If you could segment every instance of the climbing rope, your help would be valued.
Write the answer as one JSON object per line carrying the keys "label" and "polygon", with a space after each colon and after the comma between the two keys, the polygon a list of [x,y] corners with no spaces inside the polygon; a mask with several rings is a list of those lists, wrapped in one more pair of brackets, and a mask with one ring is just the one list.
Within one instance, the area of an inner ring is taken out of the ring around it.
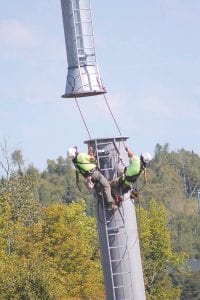
{"label": "climbing rope", "polygon": [[[110,113],[113,120],[118,131],[120,136],[122,136],[122,134],[118,124],[109,104],[106,96],[104,95],[106,94],[103,94],[105,101],[107,107]],[[90,141],[91,139],[91,135],[87,125],[84,117],[79,105],[77,98],[75,96],[75,101],[81,116],[83,122],[87,131]],[[122,142],[125,149],[126,149],[126,145],[123,140]]]}
{"label": "climbing rope", "polygon": [[116,120],[113,114],[107,99],[105,95],[106,94],[103,94],[106,104],[110,113],[117,128],[120,135],[121,136],[122,135],[120,129]]}
{"label": "climbing rope", "polygon": [[89,139],[91,140],[92,139],[88,128],[85,120],[79,105],[77,98],[75,96],[75,101],[81,116],[83,122],[88,133]]}
{"label": "climbing rope", "polygon": [[[107,99],[106,95],[105,94],[103,95],[106,103],[106,105],[112,117],[117,129],[118,129],[119,135],[122,136],[122,133],[121,132],[118,124],[115,117],[114,116],[110,106]],[[126,146],[124,142],[122,140],[122,142],[124,146],[125,149],[126,147]]]}

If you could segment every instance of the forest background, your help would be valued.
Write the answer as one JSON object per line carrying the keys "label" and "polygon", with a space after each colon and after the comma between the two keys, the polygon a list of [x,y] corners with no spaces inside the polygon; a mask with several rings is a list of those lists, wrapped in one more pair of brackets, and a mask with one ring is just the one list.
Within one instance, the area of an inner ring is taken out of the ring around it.
{"label": "forest background", "polygon": [[[2,175],[0,185],[0,299],[105,299],[95,213],[95,201],[93,196],[86,188],[81,177],[79,189],[76,183],[75,173],[70,161],[65,157],[60,156],[55,160],[47,159],[47,168],[41,172],[32,164],[25,167],[22,150],[10,151],[5,140],[1,149],[0,165]],[[154,157],[148,172],[148,184],[141,189],[139,201],[136,205],[138,226],[139,230],[147,299],[157,300],[162,299],[200,299],[200,270],[195,271],[190,268],[188,262],[192,260],[199,262],[200,258],[200,241],[199,237],[200,229],[197,195],[200,185],[200,157],[192,151],[183,149],[176,151],[170,151],[169,143],[164,145],[156,144]],[[142,177],[138,182],[138,186],[142,186]]]}

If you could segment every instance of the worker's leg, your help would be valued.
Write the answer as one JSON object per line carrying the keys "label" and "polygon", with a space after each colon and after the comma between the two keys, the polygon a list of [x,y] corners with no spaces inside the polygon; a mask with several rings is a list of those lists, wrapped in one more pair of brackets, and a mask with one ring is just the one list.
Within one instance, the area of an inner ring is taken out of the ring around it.
{"label": "worker's leg", "polygon": [[114,203],[114,201],[111,195],[111,188],[109,183],[107,179],[102,175],[100,171],[99,172],[98,170],[93,173],[92,178],[96,181],[97,181],[101,184],[103,191],[104,194],[106,199],[105,199],[108,204],[113,203]]}

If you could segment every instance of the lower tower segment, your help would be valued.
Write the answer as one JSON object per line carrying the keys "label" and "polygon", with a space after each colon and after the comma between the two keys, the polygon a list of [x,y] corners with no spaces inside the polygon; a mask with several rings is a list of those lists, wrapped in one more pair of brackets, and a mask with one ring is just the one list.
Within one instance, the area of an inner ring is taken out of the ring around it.
{"label": "lower tower segment", "polygon": [[[100,245],[101,255],[101,259],[103,270],[106,295],[106,300],[146,300],[142,266],[140,251],[134,200],[130,198],[130,191],[125,194],[121,193],[124,198],[121,206],[116,211],[107,211],[103,199],[102,193],[96,194],[96,212]],[[119,171],[124,169],[124,167],[128,165],[129,161],[127,154],[125,150],[124,144],[128,138],[126,137],[119,137],[115,138],[101,138],[85,141],[88,147],[92,146],[96,154],[98,166],[104,175],[109,181],[118,177]]]}

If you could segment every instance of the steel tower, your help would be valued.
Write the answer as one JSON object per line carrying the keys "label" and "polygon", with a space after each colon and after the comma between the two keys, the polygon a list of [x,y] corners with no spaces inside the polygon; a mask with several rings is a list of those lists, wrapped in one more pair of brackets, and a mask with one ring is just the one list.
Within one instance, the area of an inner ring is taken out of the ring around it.
{"label": "steel tower", "polygon": [[[134,200],[130,199],[130,192],[129,192],[123,195],[124,200],[118,210],[114,211],[107,211],[104,205],[103,196],[101,193],[96,195],[96,214],[97,220],[101,254],[101,259],[103,268],[105,289],[106,289],[106,300],[146,300],[145,292],[139,242]],[[100,138],[84,142],[88,145],[88,147],[92,146],[96,154],[98,165],[105,177],[109,180],[117,178],[119,170],[124,168],[125,165],[128,165],[128,157],[124,147],[124,143],[127,139],[127,137],[118,137],[116,138]]]}
{"label": "steel tower", "polygon": [[[130,199],[129,192],[123,195],[124,199],[121,206],[118,210],[110,212],[104,206],[104,200],[101,192],[97,192],[95,197],[97,201],[96,214],[97,220],[104,280],[107,300],[145,300],[145,292],[137,226],[134,201]],[[82,97],[93,96],[106,93],[101,81],[96,61],[93,33],[90,4],[90,0],[61,0],[62,13],[67,54],[68,68],[67,80],[65,94],[61,97],[68,98],[73,98]],[[103,138],[91,139],[85,142],[89,147],[92,146],[97,156],[97,163],[105,177],[109,180],[117,178],[119,169],[123,169],[128,163],[128,159],[124,144],[128,138],[123,136],[114,138]]]}

